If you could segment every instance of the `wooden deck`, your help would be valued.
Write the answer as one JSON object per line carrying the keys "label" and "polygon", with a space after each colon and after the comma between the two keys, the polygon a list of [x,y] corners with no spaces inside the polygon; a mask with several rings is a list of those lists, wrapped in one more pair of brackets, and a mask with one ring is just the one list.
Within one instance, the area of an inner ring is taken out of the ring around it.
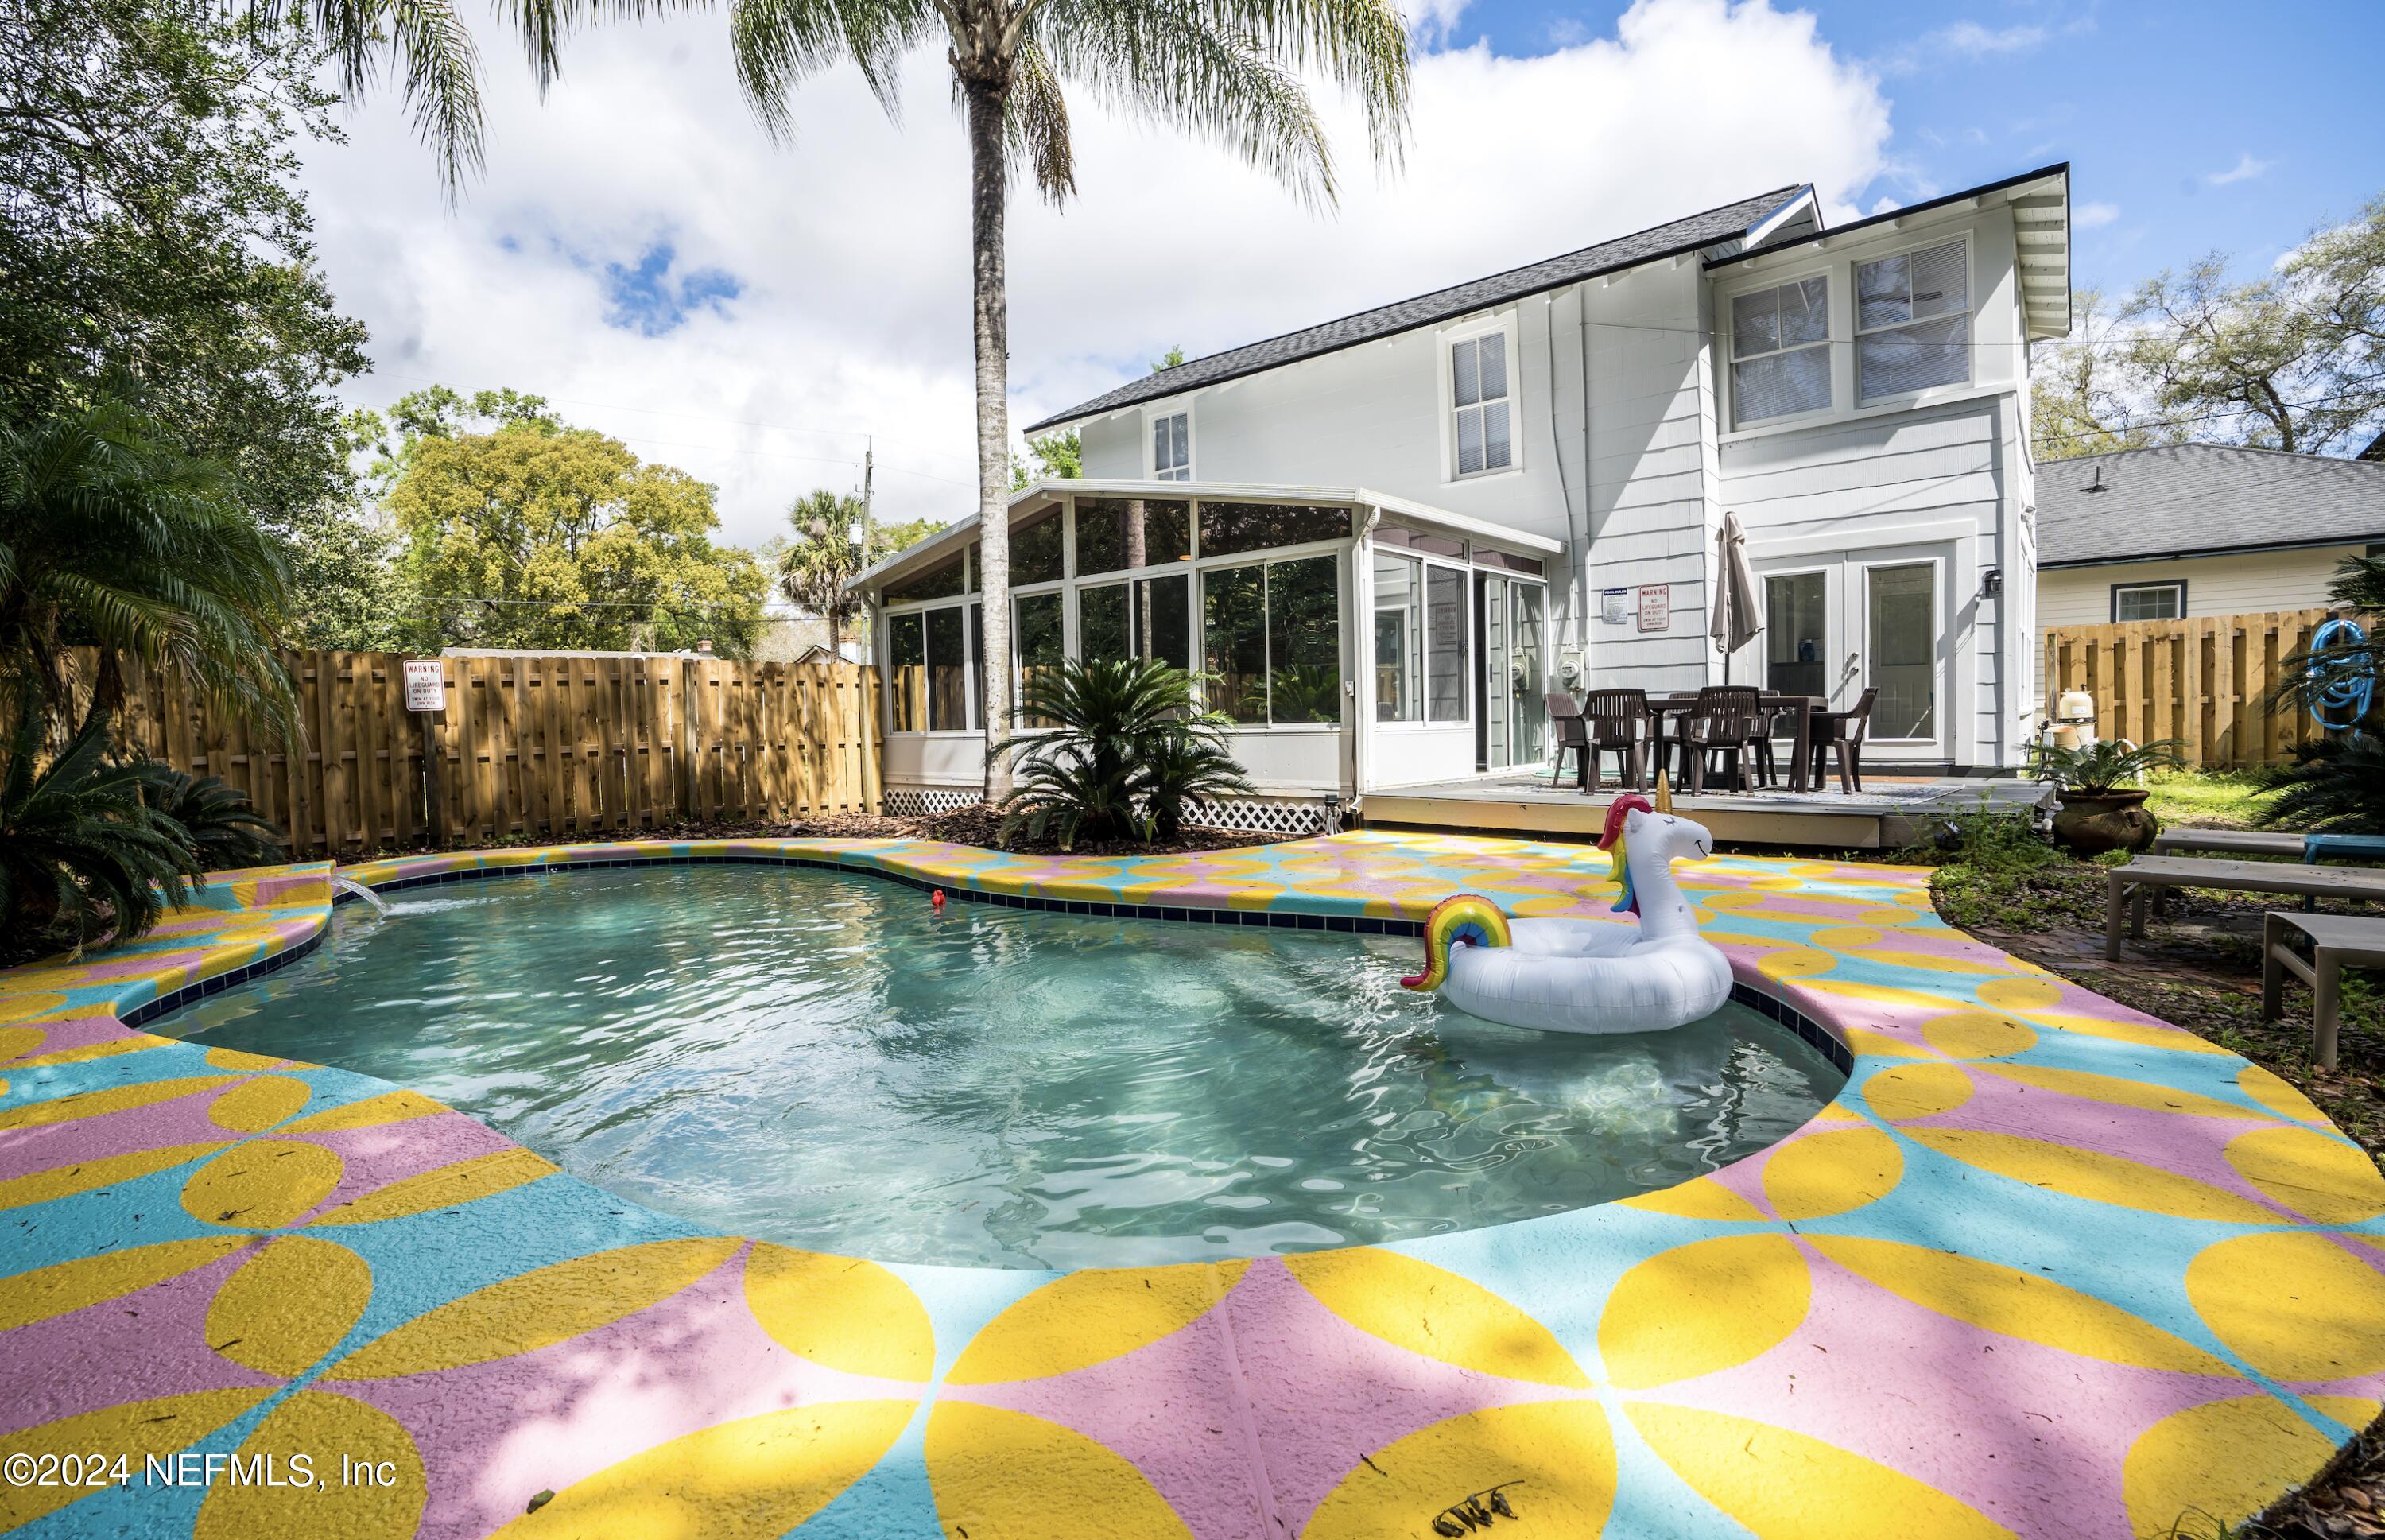
{"label": "wooden deck", "polygon": [[[1850,795],[1831,788],[1804,795],[1767,789],[1751,794],[1674,794],[1675,808],[1704,824],[1723,845],[1803,846],[1842,849],[1894,849],[1914,842],[1932,816],[1973,809],[1984,795],[1996,808],[2018,809],[2049,802],[2052,787],[2009,776],[1994,779],[1867,774],[1867,791]],[[1484,832],[1558,839],[1596,838],[1603,830],[1607,808],[1624,791],[1612,785],[1587,795],[1567,783],[1553,789],[1546,772],[1536,775],[1493,775],[1380,790],[1366,793],[1359,810],[1366,824]]]}

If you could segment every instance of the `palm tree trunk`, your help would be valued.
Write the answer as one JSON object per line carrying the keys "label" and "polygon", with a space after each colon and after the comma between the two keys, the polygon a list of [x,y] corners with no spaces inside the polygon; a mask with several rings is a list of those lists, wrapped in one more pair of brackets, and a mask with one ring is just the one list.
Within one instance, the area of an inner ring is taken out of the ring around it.
{"label": "palm tree trunk", "polygon": [[1009,795],[1012,775],[1006,759],[994,757],[1008,736],[1010,711],[1007,491],[1006,310],[1004,218],[1007,170],[1004,132],[1005,81],[965,78],[972,175],[973,300],[980,484],[980,575],[983,606],[981,698],[988,754],[984,796],[998,804]]}

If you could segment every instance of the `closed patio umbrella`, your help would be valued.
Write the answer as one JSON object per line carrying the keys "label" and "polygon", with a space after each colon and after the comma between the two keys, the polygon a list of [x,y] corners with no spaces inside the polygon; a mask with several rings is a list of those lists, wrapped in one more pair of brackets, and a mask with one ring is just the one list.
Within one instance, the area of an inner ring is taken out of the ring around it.
{"label": "closed patio umbrella", "polygon": [[1745,551],[1746,535],[1735,513],[1726,512],[1717,537],[1717,564],[1710,635],[1724,657],[1724,682],[1729,682],[1730,656],[1760,633],[1765,622],[1759,608],[1755,582]]}

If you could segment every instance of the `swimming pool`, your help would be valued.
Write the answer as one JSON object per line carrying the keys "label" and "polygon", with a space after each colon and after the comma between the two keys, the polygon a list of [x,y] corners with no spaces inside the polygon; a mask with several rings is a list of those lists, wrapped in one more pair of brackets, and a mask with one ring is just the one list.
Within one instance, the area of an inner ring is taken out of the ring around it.
{"label": "swimming pool", "polygon": [[1248,1256],[1409,1238],[1532,1218],[1675,1184],[1780,1140],[1838,1092],[1844,1076],[1787,1028],[1738,1005],[1673,1033],[1603,1039],[1520,1032],[1477,1020],[1397,986],[1418,955],[1416,941],[1069,916],[960,904],[937,912],[917,890],[826,870],[695,866],[504,878],[393,895],[389,917],[344,906],[322,948],[281,971],[185,1008],[151,1029],[218,1045],[337,1065],[416,1088],[483,1120],[587,1181],[707,1227],[880,1260],[1055,1270]]}

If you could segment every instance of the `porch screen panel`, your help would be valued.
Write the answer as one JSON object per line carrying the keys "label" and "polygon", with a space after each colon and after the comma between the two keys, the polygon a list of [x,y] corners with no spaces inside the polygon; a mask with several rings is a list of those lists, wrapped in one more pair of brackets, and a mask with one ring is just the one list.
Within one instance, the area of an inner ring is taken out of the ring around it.
{"label": "porch screen panel", "polygon": [[1130,623],[1129,585],[1121,582],[1081,588],[1078,592],[1080,656],[1087,662],[1124,660],[1135,656]]}
{"label": "porch screen panel", "polygon": [[1766,578],[1766,684],[1775,692],[1817,696],[1828,694],[1826,574],[1817,571]]}
{"label": "porch screen panel", "polygon": [[1237,723],[1264,724],[1268,720],[1267,662],[1267,605],[1265,567],[1255,565],[1207,571],[1203,578],[1205,661],[1210,707]]}
{"label": "porch screen panel", "polygon": [[1009,581],[1014,587],[1042,582],[1057,581],[1064,576],[1064,541],[1060,513],[1055,509],[1032,522],[1016,527],[1011,531]]}
{"label": "porch screen panel", "polygon": [[1373,648],[1377,720],[1383,721],[1421,721],[1423,718],[1423,632],[1421,564],[1408,558],[1378,553],[1372,569],[1374,592]]}
{"label": "porch screen panel", "polygon": [[1189,503],[1154,499],[1109,499],[1080,498],[1076,505],[1077,569],[1080,575],[1090,576],[1183,560],[1191,555]]}
{"label": "porch screen panel", "polygon": [[893,605],[921,600],[959,596],[964,591],[963,556],[955,553],[945,560],[884,590],[882,599],[885,604]]}
{"label": "porch screen panel", "polygon": [[[1019,703],[1026,701],[1038,684],[1055,675],[1066,660],[1062,619],[1063,596],[1057,593],[1018,597],[1015,602],[1014,645],[1018,665]],[[1027,727],[1048,727],[1055,725],[1049,719],[1030,715],[1021,709],[1018,720]]]}
{"label": "porch screen panel", "polygon": [[1351,527],[1350,509],[1342,507],[1205,501],[1199,505],[1200,554],[1205,557],[1238,554],[1328,540],[1347,539]]}
{"label": "porch screen panel", "polygon": [[1139,581],[1135,585],[1133,620],[1137,655],[1160,660],[1175,668],[1190,670],[1192,666],[1192,630],[1189,576],[1181,573]]}
{"label": "porch screen panel", "polygon": [[927,718],[927,675],[923,617],[918,614],[893,617],[888,622],[891,701],[889,732],[916,732],[925,729]]}
{"label": "porch screen panel", "polygon": [[1542,657],[1545,618],[1545,591],[1539,583],[1511,583],[1511,655],[1507,680],[1513,697],[1511,719],[1511,762],[1517,765],[1535,764],[1546,758],[1548,720]]}
{"label": "porch screen panel", "polygon": [[926,647],[928,680],[928,720],[930,731],[965,731],[968,729],[967,663],[963,641],[963,614],[956,605],[926,612]]}
{"label": "porch screen panel", "polygon": [[1467,720],[1467,663],[1468,643],[1465,626],[1465,592],[1467,575],[1459,570],[1437,567],[1426,568],[1427,698],[1429,720],[1435,722],[1463,722]]}
{"label": "porch screen panel", "polygon": [[1339,722],[1342,713],[1339,559],[1331,555],[1271,564],[1267,570],[1267,630],[1272,670],[1270,720],[1278,725]]}
{"label": "porch screen panel", "polygon": [[1935,625],[1934,565],[1921,564],[1870,569],[1868,615],[1871,658],[1870,682],[1879,691],[1870,723],[1870,735],[1884,739],[1928,739],[1936,737],[1934,686]]}

